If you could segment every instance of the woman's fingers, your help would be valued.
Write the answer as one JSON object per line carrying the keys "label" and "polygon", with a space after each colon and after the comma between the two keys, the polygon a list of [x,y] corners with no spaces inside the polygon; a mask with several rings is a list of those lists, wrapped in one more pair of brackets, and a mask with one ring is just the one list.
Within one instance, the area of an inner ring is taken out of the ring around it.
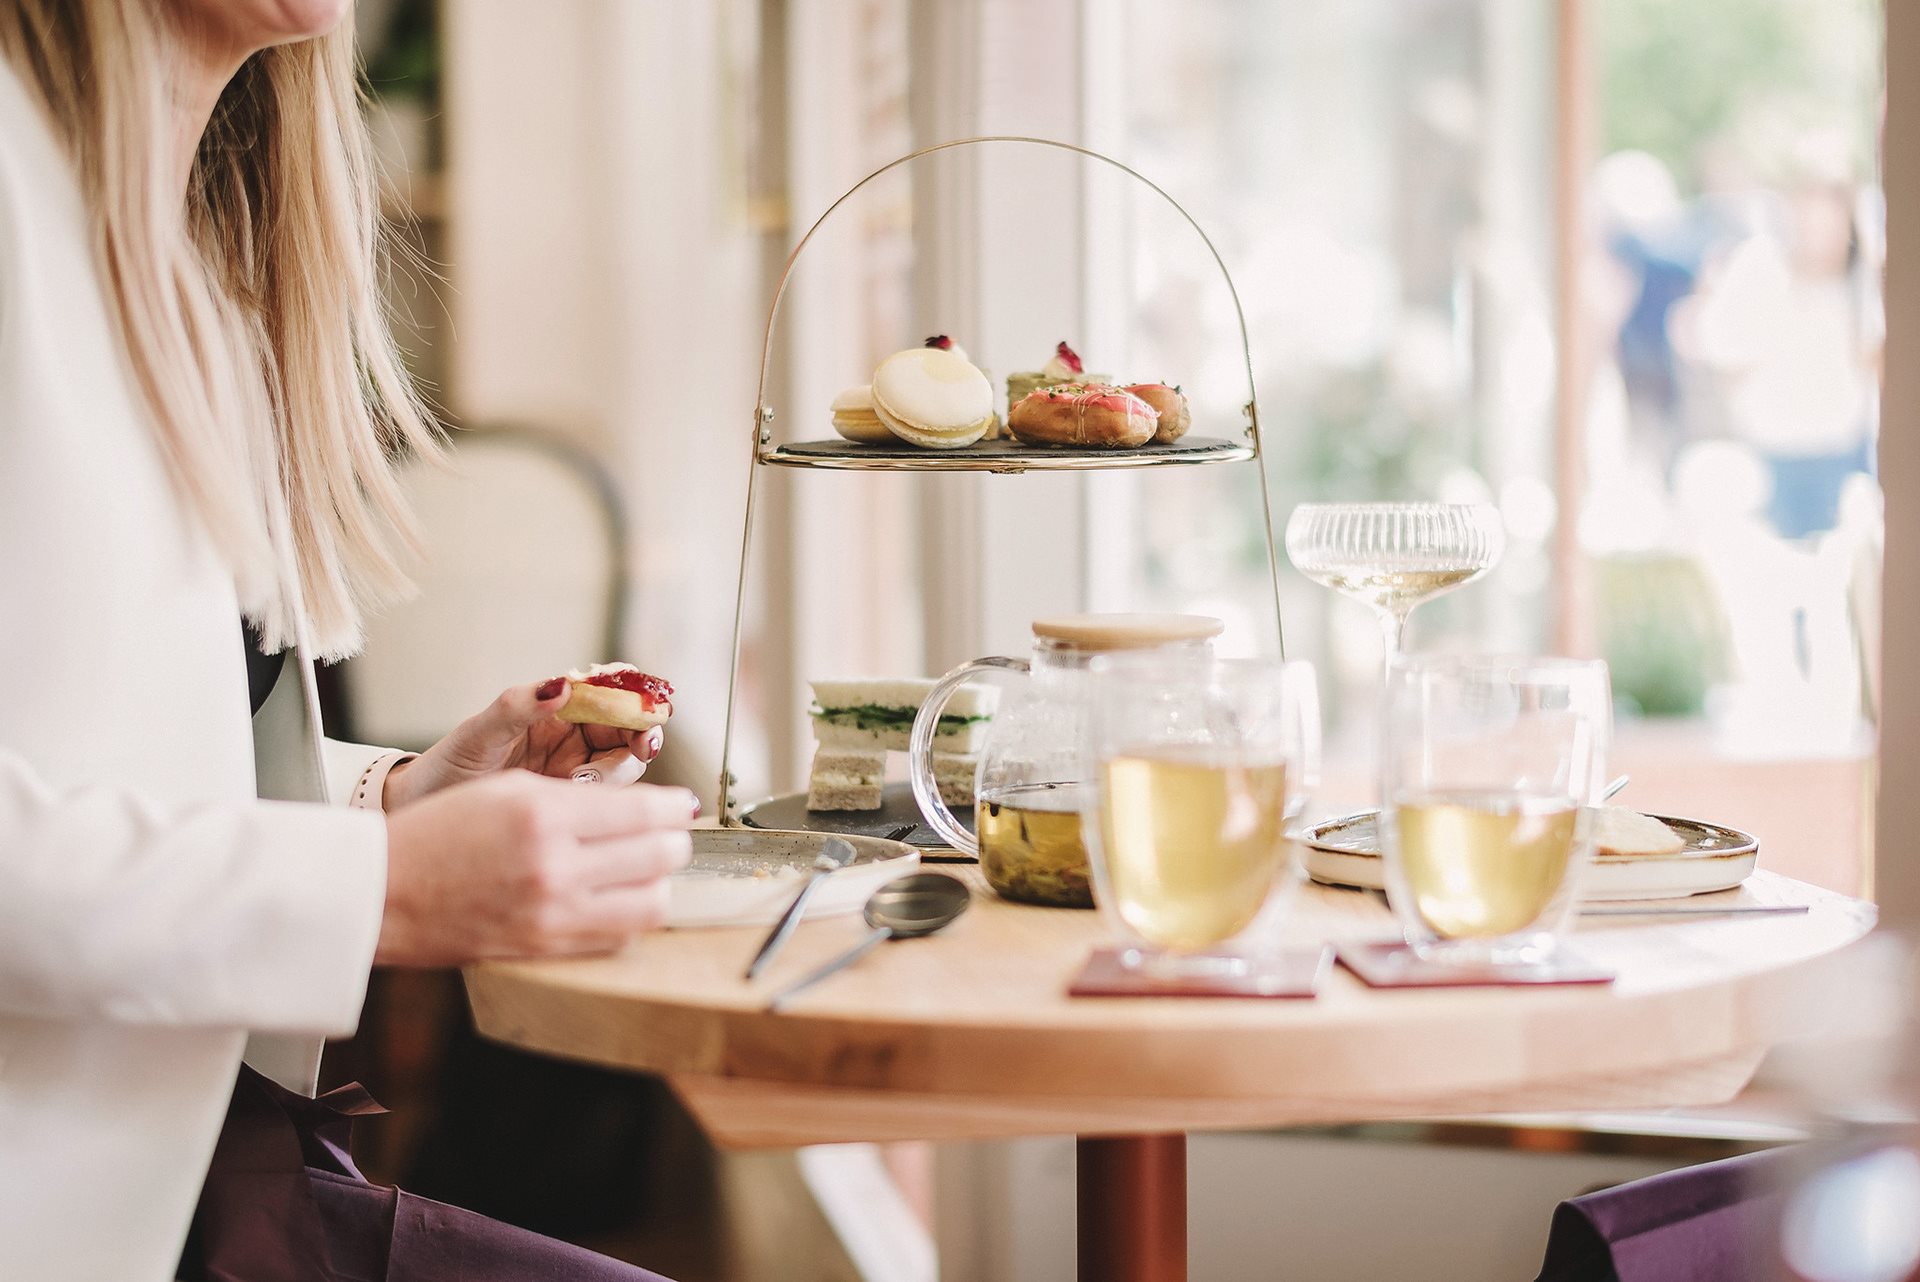
{"label": "woman's fingers", "polygon": [[583,724],[578,727],[582,740],[591,752],[602,752],[628,748],[635,733],[622,728],[592,724]]}
{"label": "woman's fingers", "polygon": [[691,837],[684,829],[643,833],[628,837],[611,838],[583,844],[580,849],[582,882],[597,892],[616,887],[643,885],[654,883],[686,867],[691,858]]}
{"label": "woman's fingers", "polygon": [[628,788],[601,788],[573,789],[563,781],[535,781],[543,786],[569,788],[563,804],[553,806],[549,812],[565,834],[582,841],[626,837],[662,829],[685,830],[700,809],[697,797],[687,789],[645,785]]}
{"label": "woman's fingers", "polygon": [[630,750],[622,749],[595,758],[573,770],[570,777],[576,782],[624,786],[638,782],[645,772],[647,763]]}
{"label": "woman's fingers", "polygon": [[649,885],[612,887],[595,894],[583,912],[582,921],[583,933],[602,938],[613,937],[616,946],[633,934],[657,928],[665,922],[670,900],[670,890],[667,882],[659,881]]}
{"label": "woman's fingers", "polygon": [[540,683],[509,687],[467,724],[491,742],[502,743],[518,738],[533,724],[549,719],[565,705],[570,696],[570,685],[562,676]]}
{"label": "woman's fingers", "polygon": [[572,771],[570,777],[577,782],[600,783],[622,786],[637,782],[645,773],[648,766],[659,754],[664,744],[664,727],[655,727],[645,731],[617,732],[624,743],[619,747],[603,748],[590,733],[585,737],[589,750],[600,753]]}

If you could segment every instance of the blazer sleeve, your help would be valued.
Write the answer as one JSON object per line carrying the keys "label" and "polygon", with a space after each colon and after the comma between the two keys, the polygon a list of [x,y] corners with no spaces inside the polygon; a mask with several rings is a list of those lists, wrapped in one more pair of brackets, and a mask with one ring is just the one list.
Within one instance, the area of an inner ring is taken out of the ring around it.
{"label": "blazer sleeve", "polygon": [[15,753],[0,752],[0,945],[0,1011],[16,1016],[156,1025],[209,1026],[332,1036],[350,1034],[357,1022],[385,905],[386,829],[379,815],[333,807],[262,801],[159,805],[124,790],[90,787],[59,794]]}

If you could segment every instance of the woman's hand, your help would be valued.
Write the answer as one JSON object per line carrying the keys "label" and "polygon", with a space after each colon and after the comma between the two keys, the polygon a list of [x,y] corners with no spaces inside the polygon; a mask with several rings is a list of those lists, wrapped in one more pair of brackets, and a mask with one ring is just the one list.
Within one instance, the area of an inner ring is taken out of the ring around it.
{"label": "woman's hand", "polygon": [[551,955],[612,950],[633,934],[658,926],[666,915],[668,874],[685,866],[692,851],[687,829],[698,807],[693,794],[677,787],[587,788],[514,770],[450,787],[388,815],[387,896],[375,961],[383,965],[454,966],[490,957]]}
{"label": "woman's hand", "polygon": [[597,771],[595,782],[627,784],[637,781],[664,744],[664,728],[636,731],[561,722],[554,716],[570,698],[570,684],[558,676],[541,684],[510,687],[484,710],[465,721],[419,757],[394,768],[387,777],[382,808],[392,811],[449,786],[513,768],[570,780],[583,770]]}

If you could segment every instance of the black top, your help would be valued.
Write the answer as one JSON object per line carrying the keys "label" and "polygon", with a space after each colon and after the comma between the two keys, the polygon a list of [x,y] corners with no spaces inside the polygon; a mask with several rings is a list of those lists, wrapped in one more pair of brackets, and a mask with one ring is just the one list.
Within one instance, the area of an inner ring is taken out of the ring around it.
{"label": "black top", "polygon": [[246,656],[251,712],[257,714],[274,688],[284,664],[286,656],[284,652],[263,654],[260,634],[250,621],[242,619],[243,643]]}

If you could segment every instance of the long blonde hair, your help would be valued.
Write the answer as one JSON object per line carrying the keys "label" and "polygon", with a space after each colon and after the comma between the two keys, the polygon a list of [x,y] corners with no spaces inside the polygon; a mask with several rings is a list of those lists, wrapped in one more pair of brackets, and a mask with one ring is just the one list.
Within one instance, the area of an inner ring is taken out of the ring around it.
{"label": "long blonde hair", "polygon": [[351,19],[330,34],[254,53],[224,90],[196,154],[184,206],[169,164],[170,90],[158,52],[168,19],[153,0],[0,0],[0,51],[43,105],[69,155],[91,216],[95,249],[108,297],[174,481],[232,566],[243,604],[273,649],[305,638],[322,658],[357,650],[362,612],[407,586],[396,553],[413,535],[393,466],[403,455],[438,453],[437,435],[397,355],[380,299],[382,234],[366,129],[360,105]]}

